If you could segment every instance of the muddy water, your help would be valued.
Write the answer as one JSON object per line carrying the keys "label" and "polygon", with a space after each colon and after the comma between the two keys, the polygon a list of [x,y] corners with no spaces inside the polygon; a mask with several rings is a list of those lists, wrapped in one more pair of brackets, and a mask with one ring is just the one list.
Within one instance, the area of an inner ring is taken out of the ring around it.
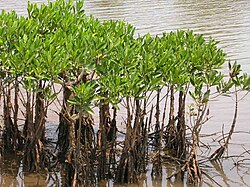
{"label": "muddy water", "polygon": [[[228,59],[237,60],[242,66],[245,72],[250,74],[250,0],[244,0],[157,0],[153,1],[147,0],[85,0],[85,4],[86,14],[92,14],[96,17],[102,20],[109,19],[122,19],[132,24],[137,28],[136,33],[142,35],[148,32],[154,35],[179,29],[191,29],[198,33],[202,33],[207,37],[211,36],[220,42],[219,46],[228,53]],[[250,173],[249,164],[250,154],[243,151],[250,150],[250,96],[245,96],[239,104],[239,115],[236,129],[237,133],[233,137],[229,150],[229,156],[242,154],[243,157],[239,158],[233,157],[220,163],[204,163],[211,167],[206,167],[206,172],[222,186],[246,186],[250,185]],[[0,182],[0,186],[57,186],[53,179],[58,176],[57,184],[61,184],[60,175],[43,175],[25,174],[18,170],[14,167],[21,164],[16,160],[8,157],[8,162],[1,164]],[[211,104],[211,115],[214,116],[204,127],[202,133],[207,134],[218,132],[218,134],[212,137],[206,137],[202,139],[206,144],[219,146],[216,138],[223,129],[226,133],[231,125],[234,104],[232,98],[220,97]],[[151,180],[149,167],[149,171],[144,177],[139,186],[185,186],[185,184],[174,183],[165,179],[170,170],[163,169],[164,178],[157,180]],[[14,8],[19,15],[26,15],[26,9],[27,1],[23,0],[0,0],[0,8],[9,11]],[[50,125],[47,127],[51,137],[56,136],[50,128],[55,129],[57,124],[57,119],[54,115],[50,115],[48,121]],[[216,184],[206,179],[203,186],[216,186]],[[31,0],[31,2],[45,3],[47,0]],[[114,186],[109,182],[102,184],[102,186]],[[209,151],[203,154],[208,155]]]}

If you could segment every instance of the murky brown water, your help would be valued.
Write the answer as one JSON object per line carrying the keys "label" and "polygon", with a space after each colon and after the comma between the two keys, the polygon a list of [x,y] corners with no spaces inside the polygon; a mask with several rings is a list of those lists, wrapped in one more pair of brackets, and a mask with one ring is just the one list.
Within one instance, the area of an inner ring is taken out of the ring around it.
{"label": "murky brown water", "polygon": [[[156,0],[154,1],[146,0],[85,0],[85,8],[87,14],[92,14],[96,17],[102,20],[107,19],[123,19],[134,25],[137,29],[137,33],[142,35],[148,32],[154,35],[178,29],[191,29],[198,33],[202,33],[207,37],[211,36],[220,41],[219,46],[227,52],[229,59],[236,60],[243,66],[244,72],[250,74],[250,0],[244,0]],[[250,169],[246,167],[246,162],[242,165],[234,166],[234,162],[240,161],[233,157],[216,165],[212,168],[205,169],[214,179],[223,186],[246,186],[250,185]],[[5,164],[5,167],[1,167],[0,180],[0,186],[56,186],[53,179],[46,175],[28,175],[16,170],[16,165],[21,164],[9,158],[9,162]],[[246,96],[240,103],[239,116],[236,129],[237,133],[233,136],[232,143],[229,148],[229,154],[234,155],[243,153],[245,149],[250,150],[250,119],[250,96]],[[221,98],[213,102],[211,108],[211,112],[214,117],[203,127],[203,133],[220,132],[224,123],[225,127],[225,132],[227,132],[230,126],[232,118],[234,104],[231,98]],[[26,9],[27,1],[23,0],[0,0],[0,8],[8,10],[15,9],[19,15],[26,15]],[[150,172],[148,172],[139,186],[177,186],[177,183],[172,183],[164,178],[161,180],[151,180]],[[203,138],[207,144],[215,144],[211,138]],[[52,115],[48,120],[52,124],[56,124],[56,120]],[[39,2],[37,3],[47,2],[47,0],[31,0],[31,2]],[[113,183],[106,183],[102,186],[113,186]],[[245,158],[250,158],[250,154],[244,154]],[[169,171],[164,170],[166,176]],[[240,133],[242,130],[249,133]],[[184,184],[179,184],[179,186],[187,186]],[[56,136],[52,132],[51,137]],[[209,185],[204,183],[204,187]],[[212,187],[216,185],[210,183]]]}

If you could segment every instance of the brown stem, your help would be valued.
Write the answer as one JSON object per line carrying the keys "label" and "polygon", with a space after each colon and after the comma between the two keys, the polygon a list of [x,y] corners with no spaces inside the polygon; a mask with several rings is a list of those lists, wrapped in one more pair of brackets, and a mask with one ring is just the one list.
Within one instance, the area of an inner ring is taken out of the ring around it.
{"label": "brown stem", "polygon": [[174,101],[174,87],[172,84],[170,87],[170,104],[169,118],[167,128],[165,133],[165,137],[166,147],[167,148],[169,153],[172,154],[177,155],[178,146],[178,142],[176,128],[175,124],[174,107],[175,102]]}
{"label": "brown stem", "polygon": [[232,136],[235,128],[237,119],[238,111],[238,95],[236,91],[235,96],[235,108],[234,115],[231,127],[229,133],[225,142],[225,146],[227,147]]}
{"label": "brown stem", "polygon": [[231,139],[234,132],[234,131],[236,124],[238,113],[238,94],[236,90],[235,95],[235,106],[234,115],[230,130],[226,139],[223,145],[221,145],[218,149],[213,152],[209,158],[211,160],[216,160],[220,159],[223,155],[228,146],[230,139]]}
{"label": "brown stem", "polygon": [[178,135],[177,136],[178,140],[178,144],[177,157],[180,158],[184,158],[186,154],[186,146],[185,135],[186,131],[185,120],[185,104],[186,96],[183,91],[180,91],[179,94],[179,100],[178,117],[177,115],[178,120],[177,127],[177,131]]}
{"label": "brown stem", "polygon": [[[156,120],[155,128],[155,132],[158,132],[160,128],[160,94],[161,90],[159,88],[157,91],[156,107],[156,112],[155,116]],[[159,139],[157,142],[158,145],[159,141]]]}
{"label": "brown stem", "polygon": [[120,160],[117,170],[116,179],[115,178],[116,183],[131,183],[135,182],[136,178],[136,174],[134,168],[134,162],[133,158],[134,150],[133,152],[132,142],[134,135],[132,129],[132,118],[131,109],[130,104],[131,106],[130,98],[128,97],[126,97],[126,103],[127,117],[126,130],[126,134],[124,144],[124,146]]}
{"label": "brown stem", "polygon": [[4,101],[3,109],[4,113],[4,123],[5,129],[3,134],[4,146],[4,150],[7,151],[15,151],[16,149],[16,137],[15,131],[17,131],[17,129],[15,130],[13,122],[11,118],[11,110],[12,106],[11,99],[11,91],[10,84],[7,85],[6,92],[5,89],[3,89]]}
{"label": "brown stem", "polygon": [[169,120],[169,125],[168,123],[169,128],[173,129],[175,128],[174,125],[174,87],[175,86],[171,85],[170,90],[170,105]]}
{"label": "brown stem", "polygon": [[19,107],[18,102],[18,94],[19,90],[18,86],[17,77],[15,80],[15,86],[14,101],[14,108],[13,117],[14,123],[13,121],[14,125],[14,132],[15,136],[13,137],[15,137],[14,141],[16,145],[13,147],[20,147],[22,143],[21,141],[21,137],[20,133],[18,129],[18,111]]}
{"label": "brown stem", "polygon": [[[99,112],[99,130],[98,135],[99,133],[98,140],[99,155],[98,158],[99,162],[98,167],[98,177],[100,180],[105,179],[106,171],[106,165],[107,159],[106,157],[108,133],[111,129],[112,132],[112,130],[109,124],[110,123],[109,104],[106,104],[103,99],[100,101]],[[112,138],[111,139],[112,141]]]}
{"label": "brown stem", "polygon": [[157,90],[156,105],[156,111],[155,116],[156,120],[155,129],[155,144],[156,156],[153,162],[153,167],[151,175],[155,174],[156,176],[160,176],[162,175],[161,160],[161,153],[160,155],[162,145],[161,144],[161,140],[160,133],[161,135],[160,128],[160,94],[161,90],[159,89]]}

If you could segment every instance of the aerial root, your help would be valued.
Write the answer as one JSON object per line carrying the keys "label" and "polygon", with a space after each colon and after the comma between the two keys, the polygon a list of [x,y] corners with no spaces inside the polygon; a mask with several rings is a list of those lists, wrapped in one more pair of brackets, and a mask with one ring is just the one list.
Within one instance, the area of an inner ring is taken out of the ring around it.
{"label": "aerial root", "polygon": [[202,183],[202,173],[203,173],[199,166],[196,153],[192,151],[189,157],[185,162],[183,166],[178,170],[168,177],[167,178],[167,179],[171,179],[172,177],[176,177],[179,173],[186,172],[187,172],[188,176],[188,181],[186,181],[190,184],[196,185],[200,183]]}

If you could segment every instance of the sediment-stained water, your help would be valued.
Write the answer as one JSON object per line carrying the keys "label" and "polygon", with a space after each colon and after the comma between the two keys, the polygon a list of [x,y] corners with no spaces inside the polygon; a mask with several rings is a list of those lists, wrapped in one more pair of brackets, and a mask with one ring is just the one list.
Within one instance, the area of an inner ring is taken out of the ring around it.
{"label": "sediment-stained water", "polygon": [[[101,20],[110,19],[122,19],[132,24],[137,28],[136,33],[142,35],[148,32],[155,35],[180,29],[190,29],[203,34],[207,37],[212,37],[221,42],[218,44],[227,54],[229,59],[238,61],[242,66],[244,72],[250,74],[250,1],[246,0],[212,0],[208,1],[202,0],[157,0],[153,1],[145,0],[85,0],[85,7],[86,14],[91,14]],[[233,156],[241,154],[246,159],[250,158],[250,153],[245,151],[250,150],[250,95],[244,97],[243,92],[242,99],[239,103],[239,114],[236,126],[236,133],[233,135],[232,142],[229,147],[229,154],[230,158],[220,163],[203,163],[208,166],[204,171],[222,186],[246,186],[250,184],[250,174],[249,161]],[[38,175],[23,173],[18,166],[22,165],[21,160],[9,158],[5,163],[0,165],[1,169],[0,178],[0,186],[56,186],[61,184],[60,174],[48,174]],[[210,111],[212,116],[208,123],[204,125],[202,132],[204,134],[218,133],[213,136],[206,136],[202,139],[205,144],[212,146],[212,149],[219,145],[216,138],[223,132],[227,133],[230,127],[234,110],[234,103],[233,98],[224,97],[220,97],[212,102]],[[166,180],[166,176],[170,174],[170,169],[163,169],[163,179],[151,180],[150,165],[148,172],[142,179],[139,186],[176,186],[177,184]],[[26,15],[27,1],[21,0],[17,1],[7,0],[0,0],[0,8],[9,11],[13,9],[20,15]],[[57,116],[53,111],[57,107],[54,107],[48,117],[47,130],[51,139],[56,138]],[[203,186],[208,186],[207,182],[213,186],[217,184],[206,179]],[[113,182],[103,182],[102,186],[113,186]],[[46,3],[46,0],[31,0],[31,2]],[[178,184],[182,187],[186,184]],[[227,73],[226,66],[224,72]],[[56,184],[54,179],[58,179]]]}

